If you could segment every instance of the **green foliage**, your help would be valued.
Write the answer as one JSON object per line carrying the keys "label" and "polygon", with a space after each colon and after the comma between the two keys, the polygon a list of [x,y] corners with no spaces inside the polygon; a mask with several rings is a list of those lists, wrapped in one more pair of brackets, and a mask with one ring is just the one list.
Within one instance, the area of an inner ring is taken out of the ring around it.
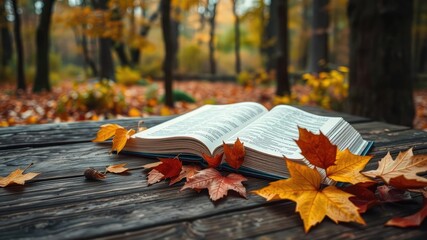
{"label": "green foliage", "polygon": [[206,72],[209,70],[207,66],[207,62],[208,58],[206,51],[203,51],[201,47],[199,45],[195,44],[190,44],[182,48],[178,55],[179,65],[180,71],[185,73],[186,74],[194,74],[202,72]]}
{"label": "green foliage", "polygon": [[0,83],[10,83],[14,82],[15,77],[15,73],[13,72],[13,68],[9,66],[0,66]]}
{"label": "green foliage", "polygon": [[[173,90],[172,94],[173,96],[173,100],[176,102],[180,102],[178,101],[190,103],[195,103],[196,101],[191,95],[183,91],[177,90]],[[161,102],[164,102],[165,97],[164,94],[161,98]]]}
{"label": "green foliage", "polygon": [[142,75],[145,76],[160,76],[163,74],[162,67],[162,56],[150,55],[149,56],[145,56],[141,65],[139,68]]}
{"label": "green foliage", "polygon": [[117,66],[115,76],[118,84],[119,83],[127,86],[136,84],[141,80],[141,76],[139,72],[134,70],[129,67],[118,67]]}
{"label": "green foliage", "polygon": [[61,70],[62,62],[60,54],[54,52],[50,52],[49,55],[49,70],[55,72],[60,72]]}

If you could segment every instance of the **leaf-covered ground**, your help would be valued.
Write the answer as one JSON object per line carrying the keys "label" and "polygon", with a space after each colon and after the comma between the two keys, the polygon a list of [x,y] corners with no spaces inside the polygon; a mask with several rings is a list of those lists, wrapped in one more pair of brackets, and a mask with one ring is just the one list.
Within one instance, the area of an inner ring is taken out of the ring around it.
{"label": "leaf-covered ground", "polygon": [[[4,127],[17,125],[71,121],[98,120],[114,118],[177,114],[186,112],[205,104],[224,104],[245,101],[253,101],[260,102],[268,108],[273,107],[274,88],[265,86],[253,87],[246,87],[232,83],[199,81],[174,82],[174,88],[184,92],[195,99],[195,103],[177,101],[174,109],[166,108],[161,99],[164,93],[162,82],[154,82],[144,86],[118,86],[100,87],[94,84],[83,83],[78,85],[70,82],[66,82],[54,87],[51,93],[34,94],[29,92],[19,95],[15,95],[15,85],[2,85],[0,92],[0,126]],[[416,115],[414,126],[420,129],[427,129],[427,90],[419,90],[414,93],[416,105]],[[304,89],[294,89],[300,94],[304,94]]]}

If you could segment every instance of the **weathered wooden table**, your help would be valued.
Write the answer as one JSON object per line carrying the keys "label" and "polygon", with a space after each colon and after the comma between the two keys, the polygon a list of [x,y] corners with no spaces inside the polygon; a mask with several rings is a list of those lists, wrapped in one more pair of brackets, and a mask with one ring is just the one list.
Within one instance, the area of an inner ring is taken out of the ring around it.
{"label": "weathered wooden table", "polygon": [[[136,127],[139,119],[127,119],[108,121],[23,126],[0,129],[0,176],[5,176],[18,167],[24,169],[31,161],[35,165],[29,169],[33,172],[41,172],[39,176],[24,186],[14,186],[0,189],[0,239],[38,238],[43,239],[121,238],[132,239],[219,239],[252,238],[263,239],[306,238],[310,239],[351,238],[414,238],[427,239],[427,220],[418,228],[403,229],[383,226],[385,222],[393,216],[402,216],[414,213],[419,209],[421,197],[416,195],[412,201],[382,205],[373,208],[363,215],[368,225],[364,226],[353,223],[343,223],[336,225],[329,218],[313,228],[308,234],[304,233],[303,226],[298,214],[294,213],[295,204],[289,201],[266,202],[263,198],[250,193],[247,200],[231,192],[227,198],[214,203],[209,198],[206,192],[198,194],[193,191],[180,191],[182,184],[170,187],[164,182],[147,186],[146,175],[140,166],[154,160],[125,155],[108,155],[112,143],[95,144],[91,142],[101,124],[112,122],[128,127]],[[342,116],[361,132],[364,138],[376,142],[370,154],[376,155],[369,164],[368,169],[377,168],[377,161],[389,151],[395,156],[399,151],[414,147],[414,154],[427,153],[427,133],[401,126],[371,121],[364,118],[323,111],[316,108],[304,108],[309,111],[331,116]],[[109,174],[106,180],[96,182],[85,180],[83,173],[86,168],[91,167],[102,170],[105,166],[125,162],[132,168],[128,175],[119,175]],[[268,185],[268,180],[249,178],[245,185],[249,191]],[[151,126],[169,119],[168,117],[154,117],[145,119],[146,124]]]}

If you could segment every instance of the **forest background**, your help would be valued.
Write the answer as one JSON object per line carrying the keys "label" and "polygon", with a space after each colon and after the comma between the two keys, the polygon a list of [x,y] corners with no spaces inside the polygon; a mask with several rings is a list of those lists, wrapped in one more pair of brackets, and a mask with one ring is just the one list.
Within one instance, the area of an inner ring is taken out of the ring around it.
{"label": "forest background", "polygon": [[312,105],[369,117],[398,124],[413,125],[417,128],[427,128],[427,106],[424,88],[427,63],[427,4],[420,0],[403,1],[333,0],[103,0],[0,0],[0,85],[0,126],[68,121],[91,120],[131,116],[167,115],[183,113],[204,104],[222,104],[243,101],[257,101],[270,108],[278,104]]}

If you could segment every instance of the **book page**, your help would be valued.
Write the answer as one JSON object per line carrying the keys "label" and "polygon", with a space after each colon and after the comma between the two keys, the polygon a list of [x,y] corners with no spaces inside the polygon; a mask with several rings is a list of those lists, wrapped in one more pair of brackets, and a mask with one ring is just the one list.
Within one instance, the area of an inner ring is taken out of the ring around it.
{"label": "book page", "polygon": [[206,145],[211,152],[212,153],[215,148],[222,145],[222,141],[224,141],[235,133],[249,124],[264,114],[268,112],[266,108],[260,104],[248,102],[240,103],[224,105],[206,105],[191,112],[178,117],[167,122],[163,123],[139,133],[135,134],[135,138],[158,139],[174,137],[191,137],[197,139]]}
{"label": "book page", "polygon": [[281,157],[285,156],[292,159],[302,159],[303,157],[294,139],[298,139],[299,135],[297,126],[307,129],[318,134],[320,129],[325,134],[341,119],[339,118],[323,117],[306,112],[290,106],[281,105],[275,107],[267,114],[258,119],[246,128],[242,130],[230,138],[226,143],[233,143],[237,137],[243,142],[245,146],[260,152],[266,153],[274,156]]}

